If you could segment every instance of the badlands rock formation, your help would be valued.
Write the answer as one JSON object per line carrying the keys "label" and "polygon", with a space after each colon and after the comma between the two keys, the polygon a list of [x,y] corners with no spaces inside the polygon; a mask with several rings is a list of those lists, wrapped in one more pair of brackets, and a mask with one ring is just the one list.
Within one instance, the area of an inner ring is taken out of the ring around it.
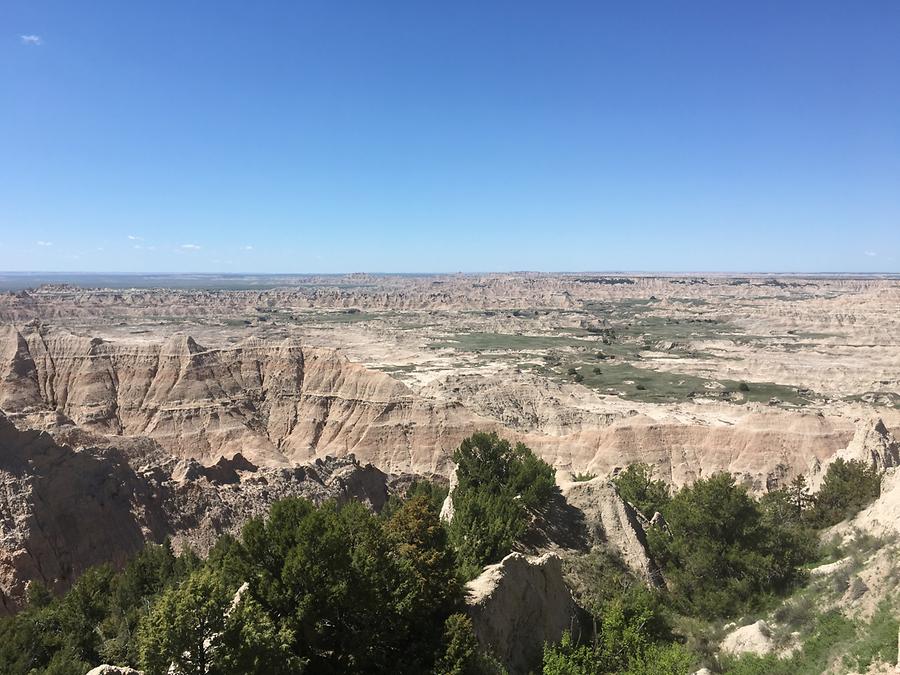
{"label": "badlands rock formation", "polygon": [[21,606],[29,580],[38,580],[55,589],[64,589],[88,567],[105,562],[121,565],[148,541],[159,542],[170,536],[177,547],[188,545],[203,554],[223,531],[235,533],[251,517],[265,514],[272,501],[299,494],[314,501],[358,499],[379,509],[387,500],[387,476],[370,465],[361,465],[352,458],[317,460],[311,464],[290,468],[258,467],[239,459],[207,469],[193,464],[144,465],[134,470],[123,452],[113,447],[73,447],[60,444],[47,432],[19,429],[0,413],[0,612],[10,612]]}
{"label": "badlands rock formation", "polygon": [[808,483],[811,489],[816,490],[820,487],[830,464],[839,458],[849,461],[858,461],[879,471],[892,470],[900,466],[900,445],[881,419],[876,416],[860,422],[853,437],[848,445],[823,461],[815,461],[809,472]]}
{"label": "badlands rock formation", "polygon": [[662,475],[678,486],[720,470],[730,471],[756,490],[764,490],[794,472],[801,472],[846,446],[854,429],[844,420],[813,414],[762,411],[744,416],[731,424],[711,424],[704,421],[659,420],[643,415],[626,416],[606,426],[587,427],[565,436],[503,428],[501,423],[474,414],[457,403],[423,397],[390,376],[353,363],[334,350],[309,347],[292,340],[270,341],[251,338],[236,345],[207,349],[188,336],[171,338],[164,343],[114,342],[79,336],[35,322],[19,328],[8,327],[0,338],[0,409],[35,426],[46,426],[49,413],[55,426],[62,419],[94,433],[150,437],[172,454],[210,464],[239,452],[258,465],[284,466],[327,455],[344,456],[351,453],[386,470],[449,474],[451,451],[473,430],[496,430],[527,443],[556,466],[607,474],[636,460],[656,463]]}
{"label": "badlands rock formation", "polygon": [[478,421],[454,406],[442,405],[414,396],[407,387],[387,375],[352,363],[333,350],[310,348],[292,341],[272,343],[251,339],[231,347],[208,350],[187,336],[173,338],[162,344],[112,344],[97,338],[83,338],[33,322],[19,330],[8,328],[0,341],[0,409],[19,416],[54,410],[81,427],[100,433],[149,436],[176,456],[214,463],[219,457],[239,452],[257,464],[284,465],[330,454],[343,456],[353,453],[387,470],[415,469],[428,472],[445,470],[449,453]]}
{"label": "badlands rock formation", "polygon": [[588,535],[588,542],[590,546],[604,545],[616,552],[629,569],[640,579],[653,586],[661,586],[663,582],[661,571],[649,551],[643,526],[638,513],[632,505],[622,500],[615,485],[603,478],[596,478],[586,481],[560,481],[561,491],[567,503],[581,512]]}
{"label": "badlands rock formation", "polygon": [[480,576],[467,584],[467,608],[480,643],[498,657],[512,675],[523,675],[539,667],[544,642],[557,642],[566,630],[577,632],[579,619],[576,605],[563,579],[560,559],[552,553],[534,557],[512,552],[499,563],[486,567]]}
{"label": "badlands rock formation", "polygon": [[872,418],[859,426],[850,444],[836,455],[845,459],[861,461],[880,471],[886,469],[900,466],[900,445],[880,418]]}
{"label": "badlands rock formation", "polygon": [[[820,477],[837,452],[893,468],[899,457],[890,430],[900,428],[900,318],[900,281],[887,279],[512,274],[410,277],[358,275],[282,279],[283,287],[248,290],[148,288],[93,289],[58,284],[0,294],[0,547],[0,599],[8,610],[19,605],[26,581],[35,577],[62,588],[88,565],[107,560],[119,564],[146,541],[169,537],[204,550],[218,531],[232,530],[282,495],[361,497],[377,507],[385,496],[385,472],[449,476],[452,450],[475,430],[495,431],[526,443],[558,469],[596,473],[601,478],[566,491],[597,540],[605,537],[644,578],[654,579],[653,562],[642,556],[634,515],[601,480],[631,462],[649,462],[674,486],[727,470],[758,493],[779,486],[801,472]],[[885,529],[897,521],[895,478],[887,477],[882,499],[866,515]],[[750,400],[736,387],[749,381]],[[587,380],[573,379],[569,365]]]}

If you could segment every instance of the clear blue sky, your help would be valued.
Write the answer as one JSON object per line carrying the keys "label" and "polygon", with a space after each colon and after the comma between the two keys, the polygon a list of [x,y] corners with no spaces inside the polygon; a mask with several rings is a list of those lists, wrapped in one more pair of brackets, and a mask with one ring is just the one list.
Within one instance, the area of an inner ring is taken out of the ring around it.
{"label": "clear blue sky", "polygon": [[5,0],[0,7],[0,270],[261,272],[587,270],[900,271],[900,4],[897,0],[781,2],[416,2],[188,1],[178,2]]}

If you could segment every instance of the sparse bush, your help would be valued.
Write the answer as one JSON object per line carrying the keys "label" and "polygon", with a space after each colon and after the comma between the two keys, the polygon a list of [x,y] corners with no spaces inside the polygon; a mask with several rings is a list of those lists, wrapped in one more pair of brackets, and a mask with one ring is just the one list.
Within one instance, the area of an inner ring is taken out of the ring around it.
{"label": "sparse bush", "polygon": [[722,659],[722,672],[728,675],[819,675],[827,671],[832,662],[856,635],[855,624],[836,611],[829,611],[816,619],[814,632],[804,642],[801,649],[788,658],[779,658],[775,653],[762,657],[747,654],[740,657],[726,657]]}
{"label": "sparse bush", "polygon": [[859,632],[851,653],[845,663],[860,672],[866,672],[872,663],[878,661],[889,663],[893,663],[897,656],[897,636],[900,629],[900,621],[889,603],[886,601],[881,603],[868,626]]}
{"label": "sparse bush", "polygon": [[586,482],[595,479],[597,476],[597,474],[586,472],[580,472],[573,474],[572,479],[575,482]]}
{"label": "sparse bush", "polygon": [[784,627],[787,632],[802,631],[811,625],[815,617],[815,604],[811,597],[803,594],[802,596],[788,600],[775,610],[773,617],[776,622]]}
{"label": "sparse bush", "polygon": [[652,517],[655,512],[660,510],[670,501],[670,489],[666,481],[653,479],[654,467],[644,463],[636,463],[630,465],[613,479],[621,497],[632,504],[647,517]]}
{"label": "sparse bush", "polygon": [[810,513],[810,523],[819,528],[824,528],[835,524],[853,516],[880,496],[881,474],[875,468],[867,466],[864,462],[856,460],[846,461],[839,457],[829,466],[820,489],[814,498],[814,505]]}

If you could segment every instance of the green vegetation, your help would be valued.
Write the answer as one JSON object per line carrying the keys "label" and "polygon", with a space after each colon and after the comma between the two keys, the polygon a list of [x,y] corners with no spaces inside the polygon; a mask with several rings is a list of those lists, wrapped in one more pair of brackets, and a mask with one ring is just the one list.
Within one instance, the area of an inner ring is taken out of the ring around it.
{"label": "green vegetation", "polygon": [[781,659],[774,654],[763,657],[747,655],[737,658],[725,659],[724,672],[730,675],[819,675],[827,670],[830,663],[841,654],[849,641],[853,639],[855,632],[854,624],[835,610],[822,615],[817,619],[813,633],[805,640],[802,649],[789,658]]}
{"label": "green vegetation", "polygon": [[664,480],[653,480],[653,467],[643,463],[637,463],[628,466],[625,470],[619,473],[613,480],[622,498],[633,505],[648,518],[665,507],[670,502],[670,490],[668,485]]}
{"label": "green vegetation", "polygon": [[695,657],[678,643],[652,641],[644,630],[645,615],[627,616],[621,611],[610,611],[604,618],[602,625],[594,642],[580,645],[573,642],[569,633],[565,633],[559,645],[545,645],[542,671],[544,675],[604,675],[610,673],[619,673],[625,675],[644,675],[655,673],[662,675],[687,675],[691,673]]}
{"label": "green vegetation", "polygon": [[883,601],[865,629],[858,632],[848,659],[844,661],[862,672],[868,669],[871,664],[876,661],[891,663],[897,656],[898,631],[900,631],[900,622],[896,609]]}
{"label": "green vegetation", "polygon": [[[185,673],[350,673],[373,672],[422,673],[496,673],[493,662],[479,651],[466,619],[457,614],[463,599],[454,557],[432,499],[420,489],[387,519],[373,515],[359,503],[314,505],[300,498],[276,502],[267,519],[251,519],[239,540],[223,535],[204,563],[188,552],[176,558],[168,546],[149,546],[118,574],[105,565],[85,573],[65,596],[55,600],[41,586],[33,586],[29,607],[14,617],[0,621],[0,672],[10,675],[40,673],[81,675],[99,662],[138,666],[150,675],[166,673],[173,662]],[[248,586],[232,608],[236,590],[246,581]]]}
{"label": "green vegetation", "polygon": [[82,675],[99,662],[138,663],[138,651],[134,636],[149,604],[164,591],[175,586],[200,566],[200,561],[190,551],[176,557],[168,544],[148,546],[117,574],[107,565],[92,568],[83,574],[63,598],[56,599],[40,584],[33,583],[29,589],[29,605],[16,616],[0,621],[0,672],[15,675],[19,673],[53,673],[57,675]]}
{"label": "green vegetation", "polygon": [[736,485],[733,476],[721,473],[682,488],[660,509],[669,529],[653,528],[648,532],[648,542],[669,583],[672,602],[680,611],[700,616],[726,616],[763,606],[772,595],[783,594],[803,580],[802,565],[815,556],[817,546],[814,532],[803,525],[783,520],[782,513],[754,500],[743,487]]}
{"label": "green vegetation", "polygon": [[829,465],[821,487],[815,497],[809,517],[810,521],[819,528],[828,527],[853,516],[880,496],[881,475],[878,471],[857,460],[846,461],[839,458]]}
{"label": "green vegetation", "polygon": [[[163,675],[173,663],[187,675],[392,672],[467,675],[502,675],[502,666],[479,646],[471,621],[463,612],[463,581],[506,555],[535,518],[546,517],[556,493],[552,469],[521,443],[514,445],[494,434],[478,433],[465,440],[454,454],[458,482],[452,493],[455,515],[449,527],[437,517],[448,488],[428,481],[412,481],[402,499],[392,498],[381,514],[373,514],[359,503],[315,505],[295,497],[275,503],[267,517],[249,520],[239,538],[222,535],[204,562],[188,550],[177,557],[168,544],[147,546],[118,573],[106,565],[87,570],[64,596],[56,598],[40,583],[29,586],[28,605],[20,614],[0,620],[0,672],[11,675],[80,675],[101,662],[140,667],[149,675]],[[886,601],[864,626],[835,611],[816,612],[818,598],[866,591],[857,573],[863,560],[886,542],[859,534],[848,543],[819,547],[816,529],[862,509],[876,495],[878,474],[861,463],[837,461],[830,466],[819,494],[811,495],[802,477],[757,500],[727,474],[716,474],[674,492],[645,464],[632,464],[614,478],[619,494],[647,515],[659,511],[667,522],[648,531],[648,543],[669,584],[663,589],[646,588],[614,554],[600,548],[564,558],[565,579],[590,619],[572,627],[559,643],[543,645],[543,675],[650,674],[687,675],[712,656],[726,618],[750,612],[773,612],[777,644],[786,645],[795,630],[803,637],[803,646],[787,658],[744,656],[715,661],[717,672],[751,675],[821,673],[837,662],[857,671],[893,656],[898,626],[895,606]],[[773,611],[776,598],[801,587],[807,565],[824,557],[854,559],[843,576],[814,579]],[[592,474],[576,474],[575,480],[591,480]]]}
{"label": "green vegetation", "polygon": [[537,351],[570,347],[590,347],[595,341],[566,336],[544,335],[526,335],[507,333],[474,333],[462,333],[431,343],[432,349],[451,348],[458,351],[470,352],[485,351],[513,351],[520,352]]}
{"label": "green vegetation", "polygon": [[165,674],[173,662],[182,673],[361,673],[365,672],[499,674],[503,669],[477,645],[470,620],[460,613],[463,597],[461,580],[504,556],[525,528],[531,513],[540,512],[555,491],[552,469],[522,444],[513,445],[492,434],[477,434],[463,442],[453,457],[459,466],[454,525],[448,529],[437,517],[448,488],[422,480],[411,483],[404,500],[391,500],[382,515],[372,514],[360,503],[314,505],[300,498],[275,502],[267,518],[248,521],[239,538],[223,535],[204,562],[188,551],[176,557],[169,546],[149,546],[117,573],[107,565],[88,570],[61,599],[37,583],[31,586],[28,607],[14,617],[0,620],[0,672],[11,675],[28,674],[80,675],[101,662],[141,667],[149,675]]}
{"label": "green vegetation", "polygon": [[468,579],[476,576],[484,565],[497,562],[511,550],[513,542],[523,534],[527,525],[529,511],[541,511],[556,489],[553,469],[537,457],[523,444],[512,445],[495,434],[478,433],[463,441],[454,454],[458,483],[452,494],[455,515],[449,527],[450,539],[456,551],[462,572]]}
{"label": "green vegetation", "polygon": [[586,482],[595,479],[598,475],[593,473],[587,472],[578,472],[572,475],[572,480],[575,482]]}

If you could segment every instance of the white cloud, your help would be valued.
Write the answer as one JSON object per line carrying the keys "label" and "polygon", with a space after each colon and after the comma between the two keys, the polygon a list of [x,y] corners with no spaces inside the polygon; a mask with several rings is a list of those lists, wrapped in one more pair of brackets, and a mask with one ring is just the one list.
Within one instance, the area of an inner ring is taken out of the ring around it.
{"label": "white cloud", "polygon": [[143,237],[138,236],[134,235],[129,235],[126,237],[130,240],[135,241],[144,241]]}
{"label": "white cloud", "polygon": [[877,253],[873,251],[864,251],[864,255],[871,257],[876,257],[877,255]]}
{"label": "white cloud", "polygon": [[48,241],[38,240],[39,241],[35,241],[36,245],[44,247],[48,247],[53,245],[53,242]]}
{"label": "white cloud", "polygon": [[24,35],[20,35],[21,43],[32,46],[40,46],[43,42],[41,37],[37,35],[31,34]]}
{"label": "white cloud", "polygon": [[246,251],[250,251],[254,250],[254,247],[251,245],[246,245],[241,248]]}
{"label": "white cloud", "polygon": [[200,250],[201,246],[192,243],[188,243],[186,244],[182,244],[179,248],[186,250]]}

